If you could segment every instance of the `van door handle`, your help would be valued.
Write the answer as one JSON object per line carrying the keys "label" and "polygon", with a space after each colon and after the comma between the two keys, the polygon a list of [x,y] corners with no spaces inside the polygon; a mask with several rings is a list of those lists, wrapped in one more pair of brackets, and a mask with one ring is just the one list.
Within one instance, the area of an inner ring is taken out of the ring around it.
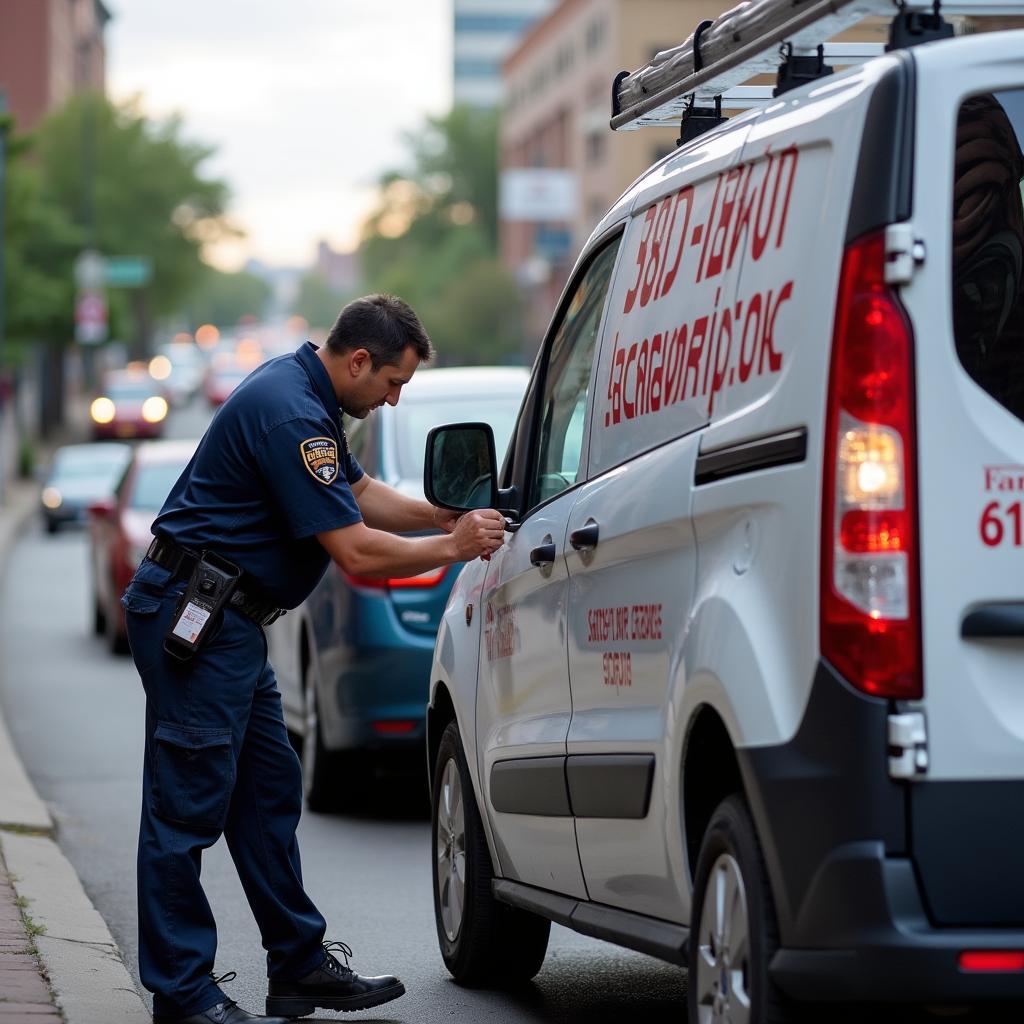
{"label": "van door handle", "polygon": [[995,602],[973,608],[962,620],[961,629],[961,636],[966,639],[1001,638],[1024,638],[1024,602]]}
{"label": "van door handle", "polygon": [[544,542],[539,546],[532,549],[530,553],[530,561],[533,566],[537,567],[541,567],[553,564],[556,557],[556,548],[552,538],[549,534],[544,538]]}
{"label": "van door handle", "polygon": [[599,528],[597,523],[593,520],[589,520],[584,526],[572,532],[569,538],[570,545],[577,551],[586,551],[596,548],[599,538]]}

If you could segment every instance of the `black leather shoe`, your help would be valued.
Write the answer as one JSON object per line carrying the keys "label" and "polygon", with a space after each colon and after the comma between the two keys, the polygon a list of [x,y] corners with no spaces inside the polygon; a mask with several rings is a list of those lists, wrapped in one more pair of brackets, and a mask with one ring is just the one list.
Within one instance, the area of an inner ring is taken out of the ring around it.
{"label": "black leather shoe", "polygon": [[[351,948],[340,942],[324,943],[326,958],[322,965],[300,980],[286,982],[270,979],[266,1008],[267,1013],[295,1017],[310,1014],[317,1008],[344,1011],[351,1011],[369,1008],[400,997],[405,991],[404,985],[394,976],[362,977],[348,968],[348,959],[352,954]],[[336,949],[346,958],[344,967],[332,953]]]}
{"label": "black leather shoe", "polygon": [[234,1001],[226,1000],[198,1013],[183,1017],[154,1016],[154,1024],[245,1024],[245,1022],[261,1022],[261,1024],[291,1024],[285,1017],[253,1015],[242,1009]]}

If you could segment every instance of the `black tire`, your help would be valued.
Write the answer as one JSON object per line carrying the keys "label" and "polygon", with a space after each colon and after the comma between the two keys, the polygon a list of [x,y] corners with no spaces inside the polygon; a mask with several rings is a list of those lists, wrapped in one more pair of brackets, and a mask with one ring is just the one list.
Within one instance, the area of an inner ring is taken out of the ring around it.
{"label": "black tire", "polygon": [[93,618],[92,628],[94,636],[104,636],[106,631],[106,615],[104,611],[98,595],[94,589],[92,598]]}
{"label": "black tire", "polygon": [[339,810],[346,804],[344,794],[354,781],[343,776],[340,756],[327,749],[324,744],[319,712],[319,699],[315,670],[311,662],[304,667],[303,691],[305,706],[306,730],[302,740],[301,751],[303,790],[307,807],[313,812],[326,813]]}
{"label": "black tire", "polygon": [[[467,986],[484,985],[507,987],[527,982],[539,971],[546,955],[550,926],[549,920],[496,901],[492,891],[493,867],[457,725],[453,720],[443,733],[435,766],[431,802],[432,869],[435,918],[440,949],[446,966],[456,982]],[[446,923],[442,902],[440,842],[449,851],[457,849],[458,843],[451,843],[451,831],[442,825],[441,818],[448,817],[444,809],[445,794],[451,795],[453,774],[457,774],[462,803],[464,885],[461,915],[456,928],[451,920]]]}
{"label": "black tire", "polygon": [[[772,983],[767,967],[779,944],[776,914],[760,844],[745,799],[734,793],[717,806],[702,840],[695,877],[688,958],[688,1020],[694,1024],[706,1018],[715,996],[749,1006],[749,1024],[789,1024],[799,1019],[795,1007]],[[739,885],[731,890],[736,898],[724,901],[740,907],[738,918],[745,922],[746,941],[726,933],[717,943],[710,937],[716,929],[702,918],[710,887],[718,887],[728,897],[731,879],[738,877]],[[733,1019],[727,1012],[711,1013],[710,1020],[718,1022]],[[729,979],[724,994],[715,976]]]}
{"label": "black tire", "polygon": [[129,641],[126,633],[120,631],[119,626],[120,616],[109,610],[104,614],[104,627],[106,643],[111,654],[119,656],[128,655],[130,651]]}

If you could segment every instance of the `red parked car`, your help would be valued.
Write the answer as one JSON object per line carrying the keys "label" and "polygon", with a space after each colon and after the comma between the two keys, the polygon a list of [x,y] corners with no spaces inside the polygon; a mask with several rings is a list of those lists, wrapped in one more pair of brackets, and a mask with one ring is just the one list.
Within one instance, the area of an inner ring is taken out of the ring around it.
{"label": "red parked car", "polygon": [[158,438],[162,436],[169,407],[158,383],[147,373],[139,370],[126,369],[108,373],[104,379],[102,391],[90,405],[93,438],[97,440],[112,438]]}
{"label": "red parked car", "polygon": [[151,525],[173,485],[195,451],[197,441],[160,440],[138,444],[112,499],[95,502],[89,509],[89,526],[91,555],[94,633],[105,636],[112,653],[128,653],[128,644],[120,598],[152,540]]}

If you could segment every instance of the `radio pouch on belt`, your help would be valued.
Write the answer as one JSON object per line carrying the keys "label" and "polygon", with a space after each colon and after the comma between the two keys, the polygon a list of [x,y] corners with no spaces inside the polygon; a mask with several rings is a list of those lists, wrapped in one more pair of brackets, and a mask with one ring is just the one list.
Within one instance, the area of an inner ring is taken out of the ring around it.
{"label": "radio pouch on belt", "polygon": [[164,639],[164,650],[180,660],[187,660],[203,649],[239,581],[242,571],[237,565],[208,551],[203,553],[189,579],[187,588]]}

